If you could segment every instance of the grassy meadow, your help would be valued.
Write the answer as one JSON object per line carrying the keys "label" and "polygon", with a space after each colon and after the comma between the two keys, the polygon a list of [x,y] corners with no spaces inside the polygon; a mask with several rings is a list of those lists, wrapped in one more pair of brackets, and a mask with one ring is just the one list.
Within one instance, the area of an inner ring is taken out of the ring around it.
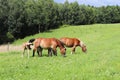
{"label": "grassy meadow", "polygon": [[28,59],[26,55],[23,59],[21,56],[22,50],[21,52],[16,50],[17,51],[10,52],[0,53],[0,80],[120,80],[120,24],[95,24],[94,25],[90,25],[70,26],[62,26],[61,28],[34,35],[26,37],[26,38],[18,40],[13,43],[13,45],[20,45],[24,42],[32,38],[45,37],[54,37],[60,39],[58,38],[65,37],[75,37],[80,39],[86,44],[87,48],[87,54],[86,54],[82,52],[80,47],[77,47],[76,52],[76,53],[72,55],[70,54],[71,50],[69,47],[66,52],[67,57],[63,57],[60,55],[59,48],[57,49],[58,55],[59,56],[47,57],[47,50],[43,50],[43,55],[42,57],[38,57],[35,53],[35,57],[31,57],[32,55],[32,50],[30,53],[30,58]]}

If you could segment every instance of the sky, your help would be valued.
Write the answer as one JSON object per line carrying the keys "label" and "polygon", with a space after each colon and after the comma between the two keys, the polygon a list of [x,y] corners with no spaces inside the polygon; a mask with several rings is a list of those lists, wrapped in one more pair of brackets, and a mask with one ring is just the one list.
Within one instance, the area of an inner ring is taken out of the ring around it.
{"label": "sky", "polygon": [[[120,7],[120,0],[69,0],[67,1],[72,2],[76,1],[80,4],[82,4],[94,6],[98,7],[102,6],[113,5],[119,5]],[[54,0],[55,2],[59,3],[63,3],[67,0]]]}

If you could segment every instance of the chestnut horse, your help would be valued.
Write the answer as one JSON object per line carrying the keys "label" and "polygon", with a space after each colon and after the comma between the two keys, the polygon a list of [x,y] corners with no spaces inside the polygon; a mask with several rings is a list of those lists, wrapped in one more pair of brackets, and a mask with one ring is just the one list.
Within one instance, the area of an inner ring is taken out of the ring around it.
{"label": "chestnut horse", "polygon": [[24,56],[25,50],[27,50],[27,55],[29,59],[29,50],[31,50],[31,47],[30,47],[32,44],[28,42],[24,42],[26,43],[23,43],[22,48],[23,48],[23,52],[22,57]]}
{"label": "chestnut horse", "polygon": [[59,40],[67,47],[71,47],[70,48],[72,47],[72,50],[71,54],[75,53],[75,49],[78,45],[79,46],[81,47],[83,52],[86,52],[87,50],[85,45],[82,40],[81,42],[80,40],[76,38],[72,38],[64,37]]}
{"label": "chestnut horse", "polygon": [[59,47],[60,49],[61,54],[64,56],[65,56],[66,52],[66,48],[65,48],[63,44],[62,46],[62,44],[58,39],[54,38],[39,38],[35,39],[28,42],[33,43],[34,47],[33,52],[33,58],[36,50],[37,50],[39,56],[42,56],[42,50],[44,49],[48,49],[48,54],[51,55],[52,55],[52,50],[53,52],[57,57],[57,52],[56,48]]}

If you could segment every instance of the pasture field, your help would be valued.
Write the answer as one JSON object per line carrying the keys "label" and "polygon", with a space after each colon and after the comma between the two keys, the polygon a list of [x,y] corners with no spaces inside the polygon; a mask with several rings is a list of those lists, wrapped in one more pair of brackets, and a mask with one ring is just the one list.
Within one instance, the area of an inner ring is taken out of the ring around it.
{"label": "pasture field", "polygon": [[69,47],[66,52],[67,57],[62,57],[60,54],[59,49],[57,49],[58,55],[59,56],[47,57],[47,50],[43,50],[43,55],[42,57],[38,57],[35,53],[35,57],[31,57],[32,55],[32,50],[31,52],[29,60],[25,55],[23,59],[21,56],[22,51],[20,51],[4,52],[0,53],[0,80],[120,80],[120,24],[93,24],[95,25],[90,25],[72,26],[64,26],[58,29],[48,31],[48,32],[38,34],[30,36],[20,40],[15,41],[12,45],[19,45],[28,40],[32,38],[43,37],[55,37],[59,39],[60,38],[65,36],[68,37],[75,37],[80,39],[86,44],[87,48],[87,54],[83,53],[81,50],[81,48],[77,47],[76,52],[76,53],[72,55],[70,54],[71,50]]}

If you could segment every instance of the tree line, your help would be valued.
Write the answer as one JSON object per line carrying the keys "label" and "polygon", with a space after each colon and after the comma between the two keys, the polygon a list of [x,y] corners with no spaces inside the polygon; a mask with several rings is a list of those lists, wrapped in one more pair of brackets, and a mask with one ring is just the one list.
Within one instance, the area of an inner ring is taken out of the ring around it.
{"label": "tree line", "polygon": [[64,24],[71,25],[81,25],[99,23],[120,23],[120,6],[107,6],[97,7],[86,5],[88,6],[83,5],[79,5],[78,2],[76,2],[70,3],[66,0],[66,2],[62,4],[60,3],[55,3],[54,0],[15,0],[0,0],[0,44],[5,43],[9,41],[10,42],[14,41],[16,39],[23,38],[26,36],[42,32],[52,29],[58,28],[59,26]]}

